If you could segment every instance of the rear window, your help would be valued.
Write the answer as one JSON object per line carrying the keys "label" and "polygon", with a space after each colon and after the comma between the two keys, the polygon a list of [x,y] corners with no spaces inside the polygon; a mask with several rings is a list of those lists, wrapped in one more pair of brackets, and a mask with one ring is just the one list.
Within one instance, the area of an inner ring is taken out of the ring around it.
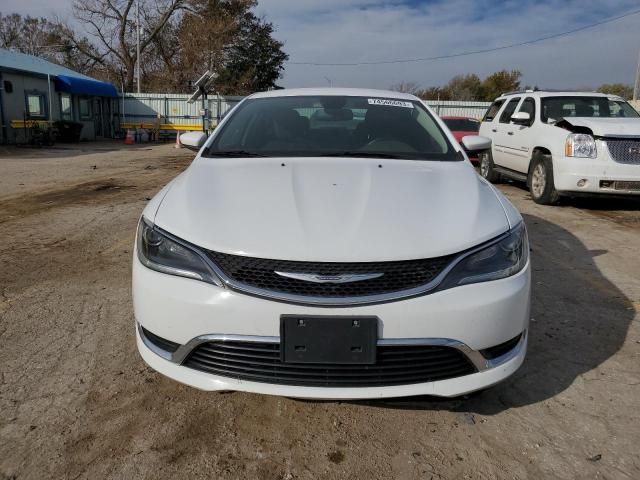
{"label": "rear window", "polygon": [[493,120],[504,103],[504,99],[500,100],[496,100],[489,108],[485,114],[484,118],[483,116],[483,121],[488,122],[489,122]]}
{"label": "rear window", "polygon": [[453,119],[449,118],[447,119],[443,119],[444,122],[451,131],[475,132],[479,132],[480,122],[474,119]]}

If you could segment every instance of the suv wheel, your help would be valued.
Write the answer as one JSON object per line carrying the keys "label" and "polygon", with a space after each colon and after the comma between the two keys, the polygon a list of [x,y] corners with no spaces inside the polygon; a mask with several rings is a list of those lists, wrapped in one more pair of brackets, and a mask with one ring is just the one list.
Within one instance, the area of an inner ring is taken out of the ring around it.
{"label": "suv wheel", "polygon": [[544,205],[552,205],[558,202],[560,197],[554,186],[552,161],[550,155],[540,153],[536,153],[534,156],[528,180],[529,187],[531,196],[536,203]]}
{"label": "suv wheel", "polygon": [[492,156],[491,150],[488,150],[479,154],[480,166],[479,164],[480,175],[487,180],[492,183],[499,183],[501,179],[501,175],[495,171]]}

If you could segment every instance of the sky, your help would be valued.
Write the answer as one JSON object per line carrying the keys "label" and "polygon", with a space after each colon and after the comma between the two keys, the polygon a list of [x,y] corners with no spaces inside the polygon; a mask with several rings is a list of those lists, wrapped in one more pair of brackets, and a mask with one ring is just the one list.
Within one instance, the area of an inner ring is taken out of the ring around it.
{"label": "sky", "polygon": [[[517,69],[523,73],[523,84],[547,88],[594,88],[603,83],[633,83],[640,49],[640,14],[560,38],[495,52],[433,61],[359,66],[321,66],[297,65],[292,62],[337,63],[370,62],[445,55],[512,44],[567,31],[623,14],[640,8],[638,0],[270,0],[260,0],[255,12],[274,24],[277,37],[290,57],[280,84],[286,87],[319,86],[336,86],[386,88],[403,81],[414,82],[423,87],[442,85],[456,74],[475,73],[482,77],[501,69]],[[39,16],[70,15],[71,0],[0,0],[0,13],[15,12]]]}

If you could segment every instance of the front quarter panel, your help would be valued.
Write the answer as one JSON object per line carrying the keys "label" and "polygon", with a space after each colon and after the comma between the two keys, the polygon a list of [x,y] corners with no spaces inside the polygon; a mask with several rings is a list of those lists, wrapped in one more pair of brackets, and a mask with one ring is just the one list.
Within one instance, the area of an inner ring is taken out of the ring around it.
{"label": "front quarter panel", "polygon": [[166,185],[148,202],[143,211],[143,216],[152,222],[154,222],[158,211],[162,202],[169,191],[178,179],[183,173],[176,177],[172,180]]}
{"label": "front quarter panel", "polygon": [[532,140],[533,143],[532,148],[541,147],[546,149],[551,152],[552,159],[557,159],[564,157],[565,141],[570,132],[562,128],[547,124],[538,123],[539,126]]}
{"label": "front quarter panel", "polygon": [[509,224],[509,228],[512,228],[522,221],[523,221],[523,217],[520,213],[513,205],[499,190],[499,189],[484,179],[481,179],[485,182],[490,186],[503,208]]}

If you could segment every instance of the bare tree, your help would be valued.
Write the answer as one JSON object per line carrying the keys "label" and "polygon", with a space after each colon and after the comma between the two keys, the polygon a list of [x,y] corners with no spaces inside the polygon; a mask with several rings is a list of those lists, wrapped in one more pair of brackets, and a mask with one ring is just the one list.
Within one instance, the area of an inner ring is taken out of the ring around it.
{"label": "bare tree", "polygon": [[467,74],[465,75],[457,75],[450,79],[445,88],[448,92],[448,96],[453,99],[461,101],[467,101],[480,100],[482,93],[482,82],[476,74]]}
{"label": "bare tree", "polygon": [[136,45],[136,1],[140,1],[140,62],[141,74],[145,88],[165,92],[191,89],[190,83],[197,79],[206,68],[219,74],[215,87],[217,92],[241,94],[273,88],[280,77],[288,56],[283,50],[283,44],[274,37],[275,29],[272,24],[254,14],[255,0],[74,0],[74,15],[78,21],[72,25],[53,19],[23,17],[18,14],[0,15],[0,47],[9,48],[41,57],[102,80],[124,85],[127,90],[132,90],[138,55]]}
{"label": "bare tree", "polygon": [[[28,16],[13,13],[9,15],[0,15],[0,48],[9,49],[23,53],[40,57],[57,64],[63,65],[82,73],[91,73],[101,57],[86,37],[79,37],[68,27],[59,21]],[[78,44],[85,51],[91,53],[91,57],[84,54],[74,45]],[[69,40],[73,37],[74,41]]]}
{"label": "bare tree", "polygon": [[190,0],[182,15],[177,16],[167,23],[162,34],[157,36],[152,45],[152,53],[145,57],[146,84],[157,90],[183,91],[207,69],[218,73],[218,78],[213,87],[217,92],[227,94],[245,94],[274,87],[282,72],[287,56],[283,49],[283,43],[274,38],[275,29],[272,24],[254,14],[251,9],[256,5],[255,0]]}
{"label": "bare tree", "polygon": [[410,94],[415,95],[421,90],[420,86],[416,82],[406,81],[402,81],[398,83],[391,86],[389,90],[397,91],[402,93],[406,93]]}
{"label": "bare tree", "polygon": [[440,100],[444,101],[451,100],[450,94],[446,87],[431,86],[433,87],[428,87],[417,92],[416,96],[426,100]]}
{"label": "bare tree", "polygon": [[[95,38],[96,47],[93,51],[84,47],[73,33],[70,39],[74,46],[90,58],[106,66],[110,70],[112,75],[119,76],[129,90],[133,89],[135,67],[138,59],[136,48],[136,0],[76,0],[73,7],[74,15],[85,27],[88,33]],[[138,0],[140,4],[140,52],[141,56],[146,52],[161,33],[170,20],[186,5],[186,0]]]}

